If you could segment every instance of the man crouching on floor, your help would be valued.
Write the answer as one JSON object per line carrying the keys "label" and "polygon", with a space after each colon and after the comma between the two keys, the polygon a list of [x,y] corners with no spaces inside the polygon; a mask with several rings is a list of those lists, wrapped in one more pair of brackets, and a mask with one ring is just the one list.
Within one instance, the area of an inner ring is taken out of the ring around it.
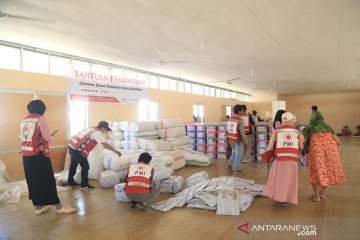
{"label": "man crouching on floor", "polygon": [[127,181],[125,187],[125,193],[131,203],[131,208],[137,208],[141,210],[147,210],[148,203],[154,195],[156,191],[155,185],[153,183],[153,179],[154,171],[153,167],[148,165],[152,158],[151,154],[145,152],[139,155],[138,164],[130,165],[128,171]]}

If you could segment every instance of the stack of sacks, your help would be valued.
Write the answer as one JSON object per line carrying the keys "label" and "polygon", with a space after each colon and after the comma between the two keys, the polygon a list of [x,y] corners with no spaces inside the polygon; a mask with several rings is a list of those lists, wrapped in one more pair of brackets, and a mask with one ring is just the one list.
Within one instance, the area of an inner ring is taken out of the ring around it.
{"label": "stack of sacks", "polygon": [[190,187],[196,185],[196,184],[206,180],[209,180],[209,178],[208,174],[204,171],[200,172],[199,172],[192,175],[186,180],[187,186]]}
{"label": "stack of sacks", "polygon": [[103,153],[103,149],[104,151],[102,144],[97,144],[94,149],[90,152],[88,158],[87,157],[89,164],[89,169],[88,178],[97,180],[99,177],[99,175],[104,169],[103,165],[102,160],[104,156]]}
{"label": "stack of sacks", "polygon": [[137,158],[139,157],[140,153],[139,151],[129,150],[121,150],[122,155],[120,157],[115,153],[111,151],[107,150],[104,150],[103,153],[104,153],[103,164],[104,168],[109,170],[118,171],[126,171],[132,159]]}
{"label": "stack of sacks", "polygon": [[172,147],[170,143],[171,142],[163,141],[165,140],[151,139],[139,139],[138,142],[139,147],[147,151],[170,151]]}
{"label": "stack of sacks", "polygon": [[182,149],[185,159],[186,159],[186,163],[187,165],[204,166],[209,166],[211,163],[211,157],[205,154],[195,151],[188,149],[184,148]]}
{"label": "stack of sacks", "polygon": [[119,184],[120,181],[118,176],[114,171],[110,170],[106,171],[104,171],[100,173],[99,180],[99,184],[104,188],[109,188],[113,187],[118,184]]}
{"label": "stack of sacks", "polygon": [[137,140],[143,138],[158,139],[158,135],[155,129],[157,122],[153,121],[144,121],[136,122],[126,121],[122,121],[120,126],[121,128],[124,132],[125,139],[126,140],[122,141],[121,146],[126,149],[138,149],[139,147]]}
{"label": "stack of sacks", "polygon": [[121,141],[124,140],[124,134],[122,130],[121,129],[121,122],[117,121],[114,121],[111,126],[111,144],[115,149],[121,148]]}
{"label": "stack of sacks", "polygon": [[157,122],[158,121],[142,121],[136,122],[122,121],[121,124],[121,129],[125,132],[130,132],[134,133],[137,132],[141,132],[155,130],[155,129]]}
{"label": "stack of sacks", "polygon": [[190,138],[187,136],[182,136],[184,137],[172,138],[165,138],[165,140],[170,142],[174,150],[174,148],[179,148],[184,147],[192,149],[192,145],[190,145]]}
{"label": "stack of sacks", "polygon": [[139,148],[138,144],[136,140],[123,140],[122,142],[121,140],[120,146],[121,148],[134,150],[138,150]]}
{"label": "stack of sacks", "polygon": [[154,173],[153,180],[156,185],[159,186],[161,180],[169,178],[173,172],[174,171],[170,168],[166,167],[165,161],[161,158],[163,157],[155,157],[154,159],[153,157],[149,164],[151,166],[154,168]]}
{"label": "stack of sacks", "polygon": [[186,135],[186,131],[185,126],[180,119],[160,119],[158,123],[156,127],[157,127],[157,131],[160,137],[170,142],[173,147],[177,147],[187,145],[191,144],[190,143],[190,139]]}
{"label": "stack of sacks", "polygon": [[125,185],[125,183],[122,183],[118,184],[114,186],[115,194],[116,201],[127,202],[129,202],[129,200],[126,195],[124,191]]}
{"label": "stack of sacks", "polygon": [[174,159],[174,161],[171,166],[172,170],[174,170],[174,171],[182,168],[185,167],[186,163],[186,161],[183,152],[180,150],[175,150],[173,151],[159,151],[164,155],[169,155],[173,157]]}
{"label": "stack of sacks", "polygon": [[184,183],[184,178],[181,176],[175,177],[177,176],[172,176],[168,178],[160,181],[160,192],[165,193],[176,193],[180,192],[183,187]]}

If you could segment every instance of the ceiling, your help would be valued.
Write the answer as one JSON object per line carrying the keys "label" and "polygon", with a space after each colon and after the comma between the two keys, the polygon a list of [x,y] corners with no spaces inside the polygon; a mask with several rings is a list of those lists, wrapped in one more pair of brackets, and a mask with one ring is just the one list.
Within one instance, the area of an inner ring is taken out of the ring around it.
{"label": "ceiling", "polygon": [[[60,1],[38,0],[0,0],[0,10],[10,16],[0,19],[0,40],[9,41],[40,48],[113,63],[217,86],[253,94],[259,93],[287,95],[313,93],[360,91],[360,0],[200,0],[196,1],[190,0],[173,1],[169,0],[64,0]],[[230,85],[224,82],[216,82],[237,77],[241,77]]]}

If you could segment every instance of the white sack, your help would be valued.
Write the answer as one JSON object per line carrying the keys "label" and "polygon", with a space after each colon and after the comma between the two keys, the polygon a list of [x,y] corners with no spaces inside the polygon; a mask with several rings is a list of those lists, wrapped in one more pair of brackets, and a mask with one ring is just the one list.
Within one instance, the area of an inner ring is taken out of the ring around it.
{"label": "white sack", "polygon": [[90,152],[88,157],[89,167],[88,178],[97,180],[99,177],[99,175],[104,169],[102,160],[104,156],[103,155],[103,148],[102,144],[97,144],[95,148]]}
{"label": "white sack", "polygon": [[133,140],[125,140],[121,141],[121,147],[125,149],[130,149],[135,150],[139,149],[139,146],[137,141]]}
{"label": "white sack", "polygon": [[172,138],[166,138],[165,140],[170,142],[172,146],[176,146],[189,145],[190,143],[190,138],[186,136],[182,136],[184,137]]}
{"label": "white sack", "polygon": [[157,129],[162,128],[171,128],[175,127],[184,126],[183,122],[179,119],[161,119],[157,122],[156,127]]}
{"label": "white sack", "polygon": [[103,165],[105,169],[113,170],[117,171],[127,169],[127,168],[130,164],[130,161],[134,158],[138,158],[140,154],[141,153],[138,152],[134,153],[122,154],[120,158],[117,154],[111,154],[105,155],[105,157],[103,159]]}
{"label": "white sack", "polygon": [[122,121],[121,124],[121,128],[123,131],[130,132],[141,132],[146,131],[155,130],[155,129],[157,122],[155,121],[142,121],[136,122]]}
{"label": "white sack", "polygon": [[161,138],[174,138],[186,136],[186,131],[184,126],[180,126],[182,127],[167,128],[161,129],[157,129],[157,132]]}
{"label": "white sack", "polygon": [[138,144],[141,149],[153,151],[167,151],[171,150],[172,147],[170,143],[166,141],[162,140],[154,139],[139,139],[138,142]]}
{"label": "white sack", "polygon": [[110,170],[106,171],[104,171],[100,173],[99,180],[99,184],[104,188],[111,188],[115,186],[115,185],[120,183],[119,177],[118,176],[114,171]]}
{"label": "white sack", "polygon": [[112,131],[111,134],[111,139],[115,140],[119,140],[120,141],[124,139],[124,132],[120,131]]}

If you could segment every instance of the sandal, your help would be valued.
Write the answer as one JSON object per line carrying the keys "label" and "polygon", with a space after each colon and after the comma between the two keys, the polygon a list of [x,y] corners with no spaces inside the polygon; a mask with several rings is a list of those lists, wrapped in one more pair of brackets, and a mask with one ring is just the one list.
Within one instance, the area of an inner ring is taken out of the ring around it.
{"label": "sandal", "polygon": [[37,210],[35,210],[35,215],[40,215],[50,210],[50,206],[46,205],[48,206],[43,206],[41,209]]}
{"label": "sandal", "polygon": [[320,199],[315,199],[315,196],[313,195],[312,195],[307,198],[314,202],[320,202]]}

